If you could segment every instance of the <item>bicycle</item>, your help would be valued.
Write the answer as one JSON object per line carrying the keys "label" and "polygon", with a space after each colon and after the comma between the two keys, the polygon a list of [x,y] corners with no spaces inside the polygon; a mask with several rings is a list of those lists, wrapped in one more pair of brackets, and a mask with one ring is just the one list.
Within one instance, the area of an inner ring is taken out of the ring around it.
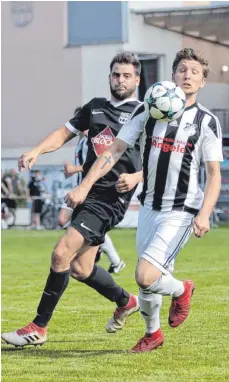
{"label": "bicycle", "polygon": [[[10,208],[5,204],[7,203],[2,203],[1,208],[1,213],[2,225],[2,229],[5,229],[10,228],[15,225],[16,217],[15,209],[11,208]],[[5,222],[5,226],[4,228],[4,223],[2,222]]]}
{"label": "bicycle", "polygon": [[47,230],[51,230],[56,228],[57,227],[58,217],[61,206],[61,202],[59,198],[55,198],[51,199],[45,199],[42,207],[41,216],[41,225],[45,227]]}

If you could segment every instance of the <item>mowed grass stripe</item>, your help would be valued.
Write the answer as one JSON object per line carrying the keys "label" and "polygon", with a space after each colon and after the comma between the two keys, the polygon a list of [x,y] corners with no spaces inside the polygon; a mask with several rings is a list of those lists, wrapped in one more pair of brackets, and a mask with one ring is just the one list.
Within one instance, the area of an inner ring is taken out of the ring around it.
{"label": "mowed grass stripe", "polygon": [[[114,335],[107,334],[104,328],[115,306],[86,286],[71,280],[68,288],[59,303],[49,327],[48,341],[43,347],[16,349],[10,346],[2,344],[2,378],[3,382],[69,381],[146,382],[150,381],[155,382],[186,382],[200,381],[223,382],[229,381],[229,322],[228,317],[229,287],[228,252],[229,242],[228,227],[213,230],[202,241],[193,237],[178,256],[175,275],[181,279],[193,278],[196,285],[190,318],[180,327],[174,330],[168,327],[167,321],[170,298],[164,298],[161,317],[162,326],[165,336],[165,342],[163,348],[148,354],[130,354],[128,351],[144,333],[144,323],[139,313],[131,316],[124,330]],[[64,232],[58,231],[35,232],[15,230],[2,232],[2,331],[9,331],[17,329],[33,319],[49,271],[51,250]],[[112,230],[111,234],[116,247],[127,266],[115,279],[123,287],[136,294],[138,290],[134,280],[134,274],[136,262],[135,239],[135,230]],[[108,261],[104,255],[100,265],[108,269]]]}

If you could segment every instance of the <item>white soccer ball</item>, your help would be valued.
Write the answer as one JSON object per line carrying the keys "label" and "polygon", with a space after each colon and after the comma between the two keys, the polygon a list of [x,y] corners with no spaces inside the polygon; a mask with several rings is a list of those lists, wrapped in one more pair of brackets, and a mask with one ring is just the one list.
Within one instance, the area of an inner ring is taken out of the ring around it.
{"label": "white soccer ball", "polygon": [[144,103],[146,112],[153,118],[157,120],[170,121],[178,119],[183,113],[185,109],[186,101],[186,97],[184,91],[174,83],[169,81],[161,81],[163,82],[158,82],[152,85],[147,91],[144,98]]}

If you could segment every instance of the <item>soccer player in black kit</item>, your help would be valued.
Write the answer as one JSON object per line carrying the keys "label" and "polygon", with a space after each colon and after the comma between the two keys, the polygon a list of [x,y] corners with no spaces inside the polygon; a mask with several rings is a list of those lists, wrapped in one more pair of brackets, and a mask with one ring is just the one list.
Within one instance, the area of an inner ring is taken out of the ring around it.
{"label": "soccer player in black kit", "polygon": [[[138,298],[130,294],[116,284],[108,272],[94,263],[99,244],[103,243],[105,234],[122,220],[126,211],[137,184],[142,180],[140,160],[139,142],[134,147],[126,151],[112,170],[94,185],[83,204],[74,209],[70,226],[65,234],[56,245],[52,253],[50,272],[37,310],[37,314],[33,321],[24,327],[16,331],[2,334],[3,341],[16,346],[35,345],[44,343],[47,339],[47,329],[48,323],[59,300],[68,284],[70,275],[76,279],[88,285],[109,300],[116,303],[117,307],[106,328],[107,332],[112,333],[122,329],[129,315],[139,310]],[[71,139],[81,132],[88,130],[88,152],[86,161],[84,165],[84,175],[86,175],[98,156],[112,144],[120,129],[138,104],[135,93],[140,80],[141,64],[133,54],[124,52],[115,56],[111,62],[109,79],[111,95],[110,101],[104,98],[95,98],[81,108],[78,113],[63,126],[52,133],[31,151],[23,154],[19,159],[18,165],[20,171],[33,166],[39,155],[56,150]],[[74,204],[68,206],[74,208]]]}

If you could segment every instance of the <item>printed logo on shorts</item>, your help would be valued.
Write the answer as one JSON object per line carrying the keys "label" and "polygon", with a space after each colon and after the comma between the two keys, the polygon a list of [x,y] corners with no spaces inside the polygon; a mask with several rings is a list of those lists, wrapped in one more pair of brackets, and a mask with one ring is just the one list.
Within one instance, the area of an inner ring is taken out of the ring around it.
{"label": "printed logo on shorts", "polygon": [[115,137],[111,130],[109,126],[107,126],[104,130],[97,135],[91,139],[96,156],[98,157],[107,149],[111,146],[115,139]]}
{"label": "printed logo on shorts", "polygon": [[122,112],[119,118],[119,123],[121,124],[125,124],[128,120],[130,116],[130,113],[126,113]]}

